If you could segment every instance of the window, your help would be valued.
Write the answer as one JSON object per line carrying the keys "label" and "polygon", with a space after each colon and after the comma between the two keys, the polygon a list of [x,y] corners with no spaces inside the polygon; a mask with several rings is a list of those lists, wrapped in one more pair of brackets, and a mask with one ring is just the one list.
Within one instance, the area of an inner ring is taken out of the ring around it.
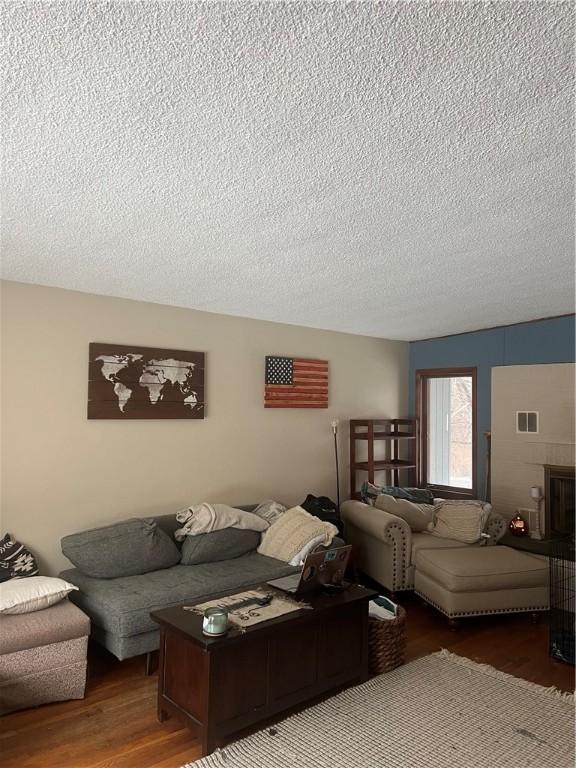
{"label": "window", "polygon": [[538,433],[539,429],[538,425],[539,419],[539,412],[524,412],[518,411],[516,414],[516,429],[517,433]]}
{"label": "window", "polygon": [[461,369],[446,369],[420,370],[416,372],[417,404],[417,414],[420,426],[421,485],[437,490],[439,496],[476,496],[476,368]]}

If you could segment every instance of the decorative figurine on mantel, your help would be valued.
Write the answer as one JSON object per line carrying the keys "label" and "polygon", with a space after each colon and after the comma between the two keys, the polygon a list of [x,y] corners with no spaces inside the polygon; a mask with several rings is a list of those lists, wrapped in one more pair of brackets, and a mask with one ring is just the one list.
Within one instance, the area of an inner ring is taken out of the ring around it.
{"label": "decorative figurine on mantel", "polygon": [[509,524],[509,529],[512,534],[516,536],[524,536],[528,534],[528,524],[518,512],[512,519]]}

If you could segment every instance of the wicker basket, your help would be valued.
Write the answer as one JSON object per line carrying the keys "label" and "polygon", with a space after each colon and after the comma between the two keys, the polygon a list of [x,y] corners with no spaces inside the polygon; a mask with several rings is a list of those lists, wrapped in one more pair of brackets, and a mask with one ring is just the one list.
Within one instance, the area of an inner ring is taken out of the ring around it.
{"label": "wicker basket", "polygon": [[397,618],[388,620],[380,620],[370,617],[369,622],[369,670],[371,675],[377,675],[390,671],[404,663],[406,647],[406,611],[399,605]]}

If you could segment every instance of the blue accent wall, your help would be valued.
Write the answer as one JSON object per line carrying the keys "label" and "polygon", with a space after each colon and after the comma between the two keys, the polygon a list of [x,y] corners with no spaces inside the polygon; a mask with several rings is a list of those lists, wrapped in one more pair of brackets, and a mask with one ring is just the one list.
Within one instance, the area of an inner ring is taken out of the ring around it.
{"label": "blue accent wall", "polygon": [[415,373],[417,369],[461,367],[477,367],[478,491],[480,496],[484,495],[486,471],[486,441],[483,433],[491,430],[491,370],[494,366],[563,363],[576,361],[576,317],[570,316],[508,326],[475,332],[410,343],[409,406],[411,415],[415,416]]}

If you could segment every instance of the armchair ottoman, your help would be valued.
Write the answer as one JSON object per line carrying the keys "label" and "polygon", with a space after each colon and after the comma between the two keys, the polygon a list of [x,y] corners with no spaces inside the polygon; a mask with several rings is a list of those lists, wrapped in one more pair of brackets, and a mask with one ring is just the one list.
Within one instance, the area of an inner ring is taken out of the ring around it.
{"label": "armchair ottoman", "polygon": [[535,612],[549,610],[548,562],[545,558],[523,552],[504,546],[488,547],[420,550],[416,556],[414,581],[417,594],[452,620],[461,617],[500,613]]}

